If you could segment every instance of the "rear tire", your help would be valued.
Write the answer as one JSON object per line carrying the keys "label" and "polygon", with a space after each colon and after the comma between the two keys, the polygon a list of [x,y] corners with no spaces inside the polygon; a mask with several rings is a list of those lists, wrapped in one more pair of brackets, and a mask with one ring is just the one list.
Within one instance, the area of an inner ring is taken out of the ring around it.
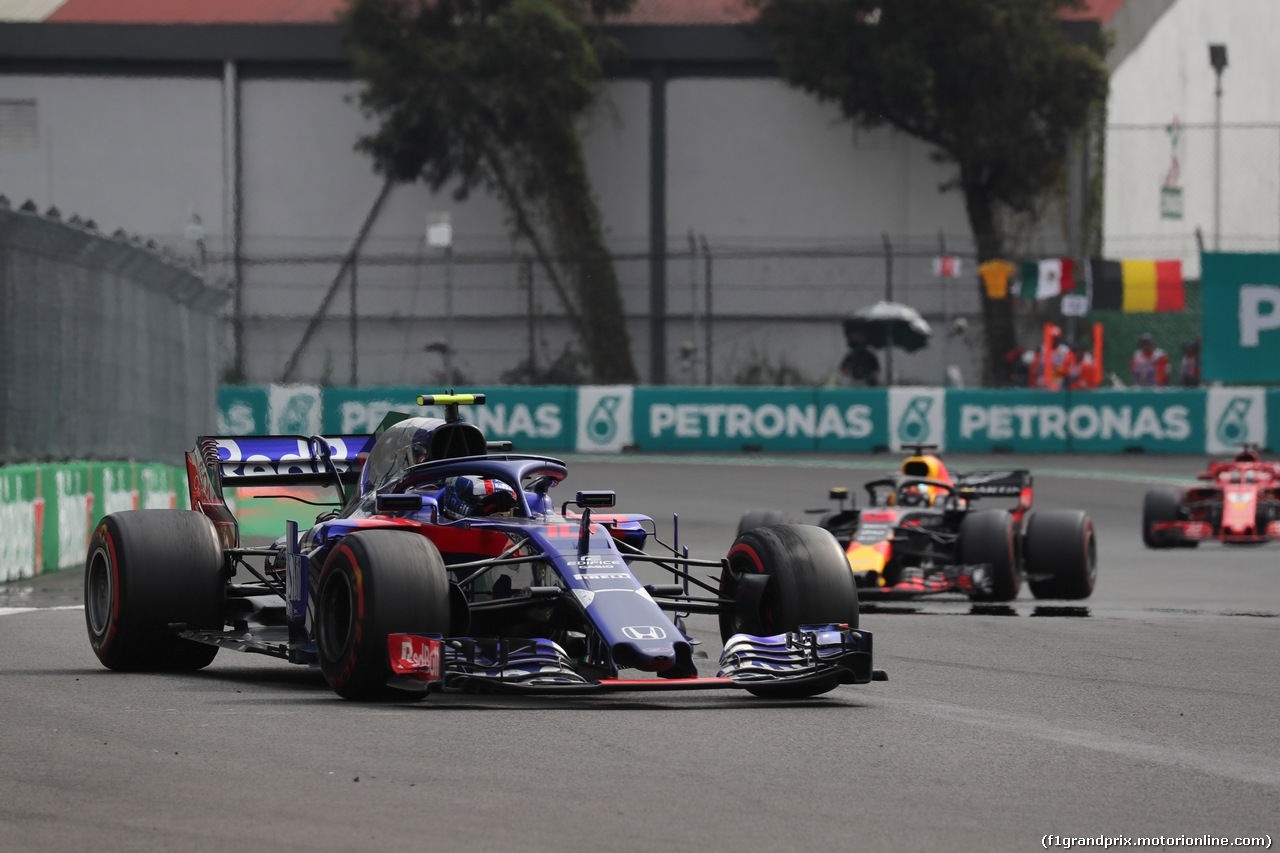
{"label": "rear tire", "polygon": [[744,514],[740,519],[736,536],[741,537],[744,533],[761,527],[785,525],[789,524],[790,520],[784,513],[770,510],[753,510]]}
{"label": "rear tire", "polygon": [[962,522],[959,533],[958,557],[961,563],[968,565],[986,564],[990,566],[992,588],[988,591],[969,591],[969,600],[981,602],[1006,602],[1017,597],[1020,587],[1017,559],[1017,548],[1014,517],[1006,510],[987,510],[969,513]]}
{"label": "rear tire", "polygon": [[433,543],[422,535],[406,531],[358,531],[344,536],[327,559],[321,573],[316,600],[315,627],[317,651],[324,678],[339,695],[353,700],[375,700],[395,697],[404,693],[388,686],[391,672],[387,640],[389,633],[447,633],[450,625],[449,583],[442,557]]}
{"label": "rear tire", "polygon": [[[728,554],[728,567],[721,575],[721,597],[736,601],[748,591],[740,578],[753,575],[770,576],[757,606],[741,607],[719,614],[722,641],[738,633],[768,636],[794,631],[801,626],[836,623],[858,628],[859,609],[856,585],[843,551],[830,532],[814,526],[786,524],[754,528],[739,536]],[[830,680],[784,688],[765,686],[746,689],[754,694],[771,698],[801,698],[825,693],[839,685],[835,677]]]}
{"label": "rear tire", "polygon": [[85,582],[85,617],[90,643],[98,659],[109,669],[124,671],[194,671],[209,665],[216,655],[219,647],[180,638],[167,626],[180,622],[191,628],[221,630],[226,590],[223,554],[213,524],[201,513],[184,510],[137,510],[110,514],[103,518],[92,535],[86,557]]}
{"label": "rear tire", "polygon": [[1077,510],[1038,511],[1029,522],[1025,540],[1026,565],[1028,574],[1049,574],[1052,578],[1041,581],[1029,581],[1030,590],[1036,599],[1049,598],[1080,600],[1090,597],[1095,586],[1097,573],[1096,538],[1092,521],[1084,511]]}
{"label": "rear tire", "polygon": [[1142,539],[1145,545],[1151,549],[1171,548],[1178,544],[1167,537],[1155,534],[1151,527],[1158,522],[1178,521],[1180,500],[1177,490],[1167,488],[1147,490],[1143,503]]}

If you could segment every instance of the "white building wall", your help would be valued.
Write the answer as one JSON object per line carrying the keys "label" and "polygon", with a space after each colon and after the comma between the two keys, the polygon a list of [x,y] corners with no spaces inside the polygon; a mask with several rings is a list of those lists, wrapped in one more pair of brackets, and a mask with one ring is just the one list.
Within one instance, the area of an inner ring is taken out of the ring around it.
{"label": "white building wall", "polygon": [[928,160],[926,145],[891,129],[859,130],[843,118],[835,104],[822,103],[776,79],[689,79],[670,82],[668,96],[668,217],[670,233],[681,236],[689,227],[712,234],[733,244],[795,246],[809,244],[842,243],[887,233],[933,237],[941,227],[956,235],[969,231],[960,194],[937,195],[950,171]]}
{"label": "white building wall", "polygon": [[[943,229],[955,251],[970,247],[962,200],[957,193],[938,194],[950,171],[930,160],[926,146],[891,130],[859,131],[841,119],[837,109],[773,79],[671,79],[667,92],[667,214],[669,251],[688,252],[687,231],[704,234],[716,253],[716,315],[764,315],[764,322],[716,322],[715,380],[728,381],[752,358],[786,363],[814,382],[826,380],[845,351],[839,319],[884,295],[884,258],[823,259],[821,252],[856,244],[877,252],[882,232],[893,235],[898,253],[913,248],[919,256],[894,260],[895,296],[939,317],[946,306],[928,265]],[[36,99],[41,143],[32,150],[0,150],[0,190],[16,205],[26,198],[95,219],[107,233],[120,226],[190,252],[182,234],[193,213],[202,216],[211,253],[225,251],[222,79],[57,76],[0,76],[0,99]],[[367,158],[353,147],[368,126],[355,101],[358,85],[341,80],[241,80],[242,173],[248,380],[277,379],[381,188]],[[483,191],[462,202],[417,185],[394,189],[366,244],[359,276],[359,381],[364,384],[431,381],[440,361],[423,346],[446,335],[442,253],[424,247],[424,223],[429,212],[451,212],[458,257],[512,251],[501,205]],[[623,287],[635,364],[647,374],[649,276],[649,83],[627,80],[609,83],[585,139],[585,152]],[[567,334],[561,323],[528,320],[515,265],[456,265],[453,271],[458,366],[471,381],[491,383],[523,357],[532,331],[542,360],[558,355]],[[702,327],[689,324],[702,308],[701,273],[685,256],[668,264],[668,376],[700,382],[704,370],[677,355],[682,340],[694,340],[702,357]],[[344,285],[303,360],[296,378],[347,382],[350,368],[349,295]],[[934,383],[942,377],[941,347],[897,360],[901,377]],[[976,286],[968,276],[953,286],[950,311],[976,312]],[[813,258],[724,258],[737,250],[813,249]],[[535,312],[559,310],[548,286],[535,270]],[[958,338],[949,353],[970,378],[977,372]],[[299,255],[328,256],[315,263],[261,263]],[[390,254],[405,262],[382,267],[375,261]]]}
{"label": "white building wall", "polygon": [[[898,252],[924,252],[919,258],[897,257],[894,264],[894,297],[936,317],[948,308],[930,266],[942,231],[949,235],[951,251],[966,251],[972,248],[962,198],[958,192],[938,193],[952,171],[932,161],[924,143],[888,128],[859,129],[843,118],[837,106],[821,102],[777,79],[677,79],[668,84],[668,233],[670,250],[687,252],[687,231],[705,234],[714,252],[731,256],[714,265],[716,314],[756,313],[774,319],[770,324],[722,324],[715,336],[716,375],[729,378],[754,359],[791,365],[817,381],[827,380],[846,351],[840,320],[884,297],[886,272],[880,235],[890,234]],[[696,313],[702,293],[690,285],[696,276],[683,259],[668,265],[669,307],[673,312]],[[942,381],[942,345],[911,355],[897,354],[897,375],[926,382]],[[950,282],[954,313],[979,310],[974,277]],[[733,253],[773,248],[813,253],[811,257],[732,259]],[[972,379],[978,374],[963,341],[956,340],[949,357]],[[860,245],[871,254],[862,258],[824,259],[823,252]],[[681,340],[699,341],[698,329],[673,327],[668,337],[673,350]],[[672,361],[671,376],[679,377],[682,365]]]}
{"label": "white building wall", "polygon": [[[1177,0],[1153,25],[1146,37],[1113,73],[1108,109],[1104,227],[1105,252],[1108,256],[1182,258],[1187,276],[1200,274],[1194,229],[1202,228],[1206,250],[1214,246],[1214,73],[1209,60],[1209,43],[1226,43],[1229,63],[1222,76],[1221,248],[1232,251],[1275,251],[1280,248],[1280,54],[1274,50],[1275,33],[1280,32],[1280,5],[1271,0]],[[1161,218],[1160,193],[1171,165],[1171,137],[1162,129],[1176,118],[1185,126],[1178,154],[1184,211],[1182,220]],[[1115,125],[1155,125],[1149,129],[1118,130]]]}
{"label": "white building wall", "polygon": [[119,227],[145,235],[180,235],[193,212],[201,215],[209,229],[220,230],[222,203],[221,82],[215,79],[0,75],[0,101],[35,100],[38,120],[38,142],[32,147],[0,146],[0,190],[15,207],[32,198],[42,211],[55,204],[65,217],[75,213],[95,220],[107,233]]}

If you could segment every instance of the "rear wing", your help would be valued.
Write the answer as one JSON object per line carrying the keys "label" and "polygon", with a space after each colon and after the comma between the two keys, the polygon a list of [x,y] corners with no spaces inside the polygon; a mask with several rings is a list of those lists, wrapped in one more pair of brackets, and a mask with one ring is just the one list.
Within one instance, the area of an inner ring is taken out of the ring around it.
{"label": "rear wing", "polygon": [[980,497],[1001,497],[1022,498],[1024,491],[1029,492],[1032,487],[1032,477],[1029,471],[1024,470],[983,470],[954,474],[953,479],[956,487]]}
{"label": "rear wing", "polygon": [[338,436],[200,436],[195,449],[186,453],[190,507],[206,516],[215,524],[223,548],[239,548],[238,524],[224,501],[223,487],[287,485],[296,486],[331,486],[340,490],[358,483],[364,459],[374,442],[373,435],[342,435]]}
{"label": "rear wing", "polygon": [[220,486],[336,486],[335,477],[346,487],[358,483],[365,455],[371,450],[374,442],[374,435],[347,435],[306,437],[298,435],[271,436],[205,436],[199,438],[197,448],[206,466],[211,466]]}

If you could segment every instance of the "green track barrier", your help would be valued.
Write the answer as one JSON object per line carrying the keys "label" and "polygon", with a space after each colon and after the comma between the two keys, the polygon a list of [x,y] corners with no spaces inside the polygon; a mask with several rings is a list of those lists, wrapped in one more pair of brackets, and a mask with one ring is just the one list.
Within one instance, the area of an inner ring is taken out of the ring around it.
{"label": "green track barrier", "polygon": [[[464,417],[479,425],[492,440],[512,440],[517,451],[613,454],[629,449],[650,452],[870,452],[926,443],[961,452],[1109,453],[1113,452],[1222,453],[1247,440],[1266,446],[1270,435],[1280,436],[1280,390],[1252,387],[1070,391],[959,389],[900,387],[884,389],[599,386],[511,387],[491,386],[464,389],[488,394],[488,406],[462,409]],[[416,407],[411,401],[421,389],[408,387],[346,389],[311,386],[224,387],[220,423],[243,428],[230,434],[265,433],[277,424],[336,433],[371,431],[390,409],[439,416],[440,411]]]}
{"label": "green track barrier", "polygon": [[1057,392],[1022,390],[949,391],[946,397],[948,432],[947,448],[954,451],[975,452],[1009,451],[1042,453],[1057,452],[1100,453],[1140,450],[1148,452],[1191,453],[1205,452],[1205,391],[1121,391]]}
{"label": "green track barrier", "polygon": [[[488,395],[487,406],[462,409],[492,440],[511,440],[517,451],[615,454],[626,449],[673,453],[865,453],[922,443],[957,452],[1111,453],[1118,452],[1222,454],[1247,441],[1267,447],[1270,435],[1280,438],[1280,389],[1245,387],[1061,391],[910,388],[875,389],[591,386],[519,387],[488,386],[463,389]],[[124,509],[186,506],[185,470],[170,465],[123,463],[76,463],[0,467],[0,582],[82,564],[88,536],[103,514]],[[391,410],[441,416],[440,410],[418,407],[412,401],[426,389],[407,386],[359,389],[276,386],[226,386],[220,390],[218,429],[228,435],[273,433],[366,433]],[[287,501],[254,499],[261,489],[229,492],[245,537],[278,536],[289,518],[307,526],[315,509]],[[322,491],[273,489],[268,492],[294,491],[309,499],[324,499]]]}
{"label": "green track barrier", "polygon": [[72,463],[9,466],[0,468],[0,582],[27,578],[41,573],[83,566],[89,534],[105,514],[128,509],[186,507],[185,471],[168,465],[132,463]]}

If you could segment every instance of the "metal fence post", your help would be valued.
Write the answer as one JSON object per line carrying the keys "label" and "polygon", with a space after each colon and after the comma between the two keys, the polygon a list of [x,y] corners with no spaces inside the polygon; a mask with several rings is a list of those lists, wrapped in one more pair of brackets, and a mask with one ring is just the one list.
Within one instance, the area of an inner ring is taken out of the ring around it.
{"label": "metal fence post", "polygon": [[350,383],[354,387],[359,385],[358,378],[358,314],[357,297],[358,275],[358,255],[352,259],[350,275],[350,372],[351,376]]}
{"label": "metal fence post", "polygon": [[705,383],[708,387],[713,384],[713,267],[714,261],[706,235],[702,234],[700,238],[700,244],[704,258],[705,270],[705,311]]}

